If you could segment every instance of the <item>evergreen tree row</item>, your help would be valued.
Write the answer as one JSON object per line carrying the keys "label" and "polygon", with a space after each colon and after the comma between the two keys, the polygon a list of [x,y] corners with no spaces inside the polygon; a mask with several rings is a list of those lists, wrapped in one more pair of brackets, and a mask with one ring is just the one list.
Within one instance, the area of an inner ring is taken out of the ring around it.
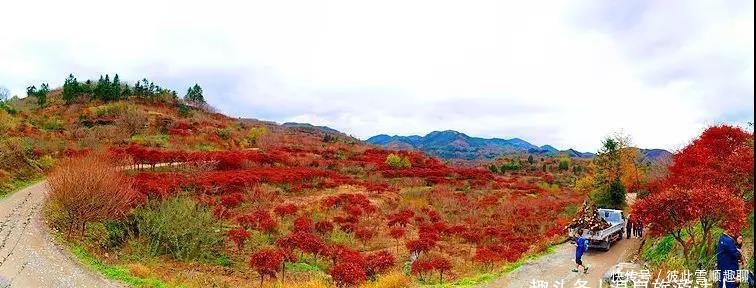
{"label": "evergreen tree row", "polygon": [[[86,97],[90,100],[115,101],[121,99],[134,98],[153,101],[175,101],[179,99],[176,91],[163,88],[146,79],[136,82],[132,88],[128,83],[122,83],[116,73],[111,81],[110,75],[100,76],[99,80],[95,83],[90,80],[83,82],[79,82],[71,73],[65,80],[63,87],[62,98],[66,103],[70,103],[82,97]],[[202,89],[197,83],[194,86],[190,87],[184,100],[193,103],[206,103],[202,94]]]}

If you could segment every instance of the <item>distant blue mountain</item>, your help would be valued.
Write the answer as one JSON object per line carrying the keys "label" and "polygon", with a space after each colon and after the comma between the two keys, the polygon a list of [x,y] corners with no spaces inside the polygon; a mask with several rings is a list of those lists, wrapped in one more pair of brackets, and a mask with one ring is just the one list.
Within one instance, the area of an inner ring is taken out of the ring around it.
{"label": "distant blue mountain", "polygon": [[527,153],[541,155],[555,155],[561,153],[565,153],[572,157],[588,158],[593,157],[593,153],[578,152],[572,149],[561,151],[550,145],[537,146],[518,138],[509,139],[472,137],[460,132],[449,130],[444,131],[435,131],[423,136],[414,135],[410,136],[391,136],[383,134],[371,137],[365,141],[385,148],[398,149],[416,149],[446,159],[464,159],[468,160],[485,159],[493,159],[505,154],[512,154]]}

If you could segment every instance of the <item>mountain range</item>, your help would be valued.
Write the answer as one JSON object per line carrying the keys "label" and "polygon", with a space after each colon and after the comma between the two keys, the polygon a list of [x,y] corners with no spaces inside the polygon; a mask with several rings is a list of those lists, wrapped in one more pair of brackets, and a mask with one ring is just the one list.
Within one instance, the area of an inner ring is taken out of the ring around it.
{"label": "mountain range", "polygon": [[[506,154],[530,154],[550,156],[564,153],[570,157],[581,158],[592,158],[596,154],[589,152],[582,152],[572,149],[560,150],[550,145],[537,146],[519,138],[504,139],[498,138],[487,138],[473,137],[454,130],[435,131],[423,136],[414,135],[408,136],[391,136],[383,134],[371,137],[365,142],[386,148],[395,149],[416,149],[446,159],[484,160],[493,159]],[[671,153],[662,149],[640,149],[645,159],[654,161],[672,156]]]}

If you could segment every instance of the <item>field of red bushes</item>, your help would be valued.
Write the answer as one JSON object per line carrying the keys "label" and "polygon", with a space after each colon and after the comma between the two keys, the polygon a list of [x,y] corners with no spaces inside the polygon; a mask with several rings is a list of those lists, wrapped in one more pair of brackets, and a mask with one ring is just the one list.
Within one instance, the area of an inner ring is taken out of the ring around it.
{"label": "field of red bushes", "polygon": [[[564,189],[548,191],[539,187],[554,181],[551,174],[538,171],[515,177],[496,174],[482,168],[464,168],[447,166],[441,161],[418,152],[359,149],[331,146],[310,149],[290,148],[212,152],[169,151],[132,146],[109,151],[122,158],[128,158],[141,168],[131,173],[142,199],[161,198],[188,193],[199,203],[209,206],[215,216],[225,222],[227,239],[226,251],[233,259],[246,260],[262,281],[270,277],[280,277],[286,263],[304,262],[321,266],[337,286],[355,285],[393,269],[402,269],[404,262],[412,262],[409,271],[419,281],[436,283],[491,269],[498,264],[515,261],[526,253],[542,250],[554,236],[561,235],[570,215],[564,210],[585,200],[583,194]],[[387,157],[393,153],[409,159],[410,167],[395,168],[387,163]],[[266,240],[253,244],[248,241],[254,233],[268,236]],[[203,166],[203,169],[186,169],[186,167]]]}

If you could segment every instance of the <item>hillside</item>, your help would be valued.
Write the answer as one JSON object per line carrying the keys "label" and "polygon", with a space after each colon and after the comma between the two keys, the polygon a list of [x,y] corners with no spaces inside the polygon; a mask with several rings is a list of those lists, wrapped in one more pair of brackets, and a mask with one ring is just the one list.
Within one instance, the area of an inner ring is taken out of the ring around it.
{"label": "hillside", "polygon": [[553,156],[564,152],[571,157],[584,158],[594,157],[593,153],[577,151],[573,149],[559,150],[550,145],[537,146],[518,138],[509,139],[472,137],[460,132],[449,130],[445,131],[435,131],[423,136],[414,135],[410,136],[391,136],[383,134],[371,137],[365,142],[391,149],[417,149],[442,158],[447,159],[484,160],[497,158],[503,155],[528,153],[536,155]]}
{"label": "hillside", "polygon": [[[489,266],[514,262],[526,255],[543,251],[552,241],[557,241],[576,206],[585,198],[585,193],[572,190],[570,184],[586,172],[556,171],[554,159],[542,159],[547,168],[492,172],[486,167],[456,167],[420,151],[396,151],[377,148],[329,128],[300,123],[280,124],[252,119],[234,119],[213,111],[199,95],[179,99],[174,91],[139,87],[100,80],[97,84],[66,79],[66,87],[78,87],[73,96],[67,88],[30,93],[31,97],[8,100],[0,110],[2,155],[0,178],[5,191],[11,191],[47,174],[51,188],[45,216],[55,231],[69,231],[60,237],[90,257],[86,262],[98,261],[121,272],[131,285],[153,287],[173,286],[194,287],[256,287],[278,277],[293,287],[310,286],[320,287],[353,286],[366,282],[380,288],[391,282],[402,287],[464,280],[486,272]],[[89,207],[104,207],[97,218],[82,218],[95,213],[74,213],[79,203],[88,203]],[[113,174],[102,168],[112,162],[109,166],[134,164],[135,170]],[[440,146],[449,141],[444,133],[435,133],[428,141]],[[510,140],[508,145],[526,149],[533,148],[523,140]],[[100,181],[123,179],[91,186],[85,183]],[[189,268],[196,277],[183,277]],[[444,277],[429,276],[438,272],[442,268]],[[519,214],[515,211],[540,211],[536,213]],[[60,179],[76,179],[63,185]],[[415,272],[402,273],[404,266]],[[468,139],[460,136],[462,147]],[[92,187],[107,187],[93,192]],[[267,260],[281,260],[271,265]]]}

